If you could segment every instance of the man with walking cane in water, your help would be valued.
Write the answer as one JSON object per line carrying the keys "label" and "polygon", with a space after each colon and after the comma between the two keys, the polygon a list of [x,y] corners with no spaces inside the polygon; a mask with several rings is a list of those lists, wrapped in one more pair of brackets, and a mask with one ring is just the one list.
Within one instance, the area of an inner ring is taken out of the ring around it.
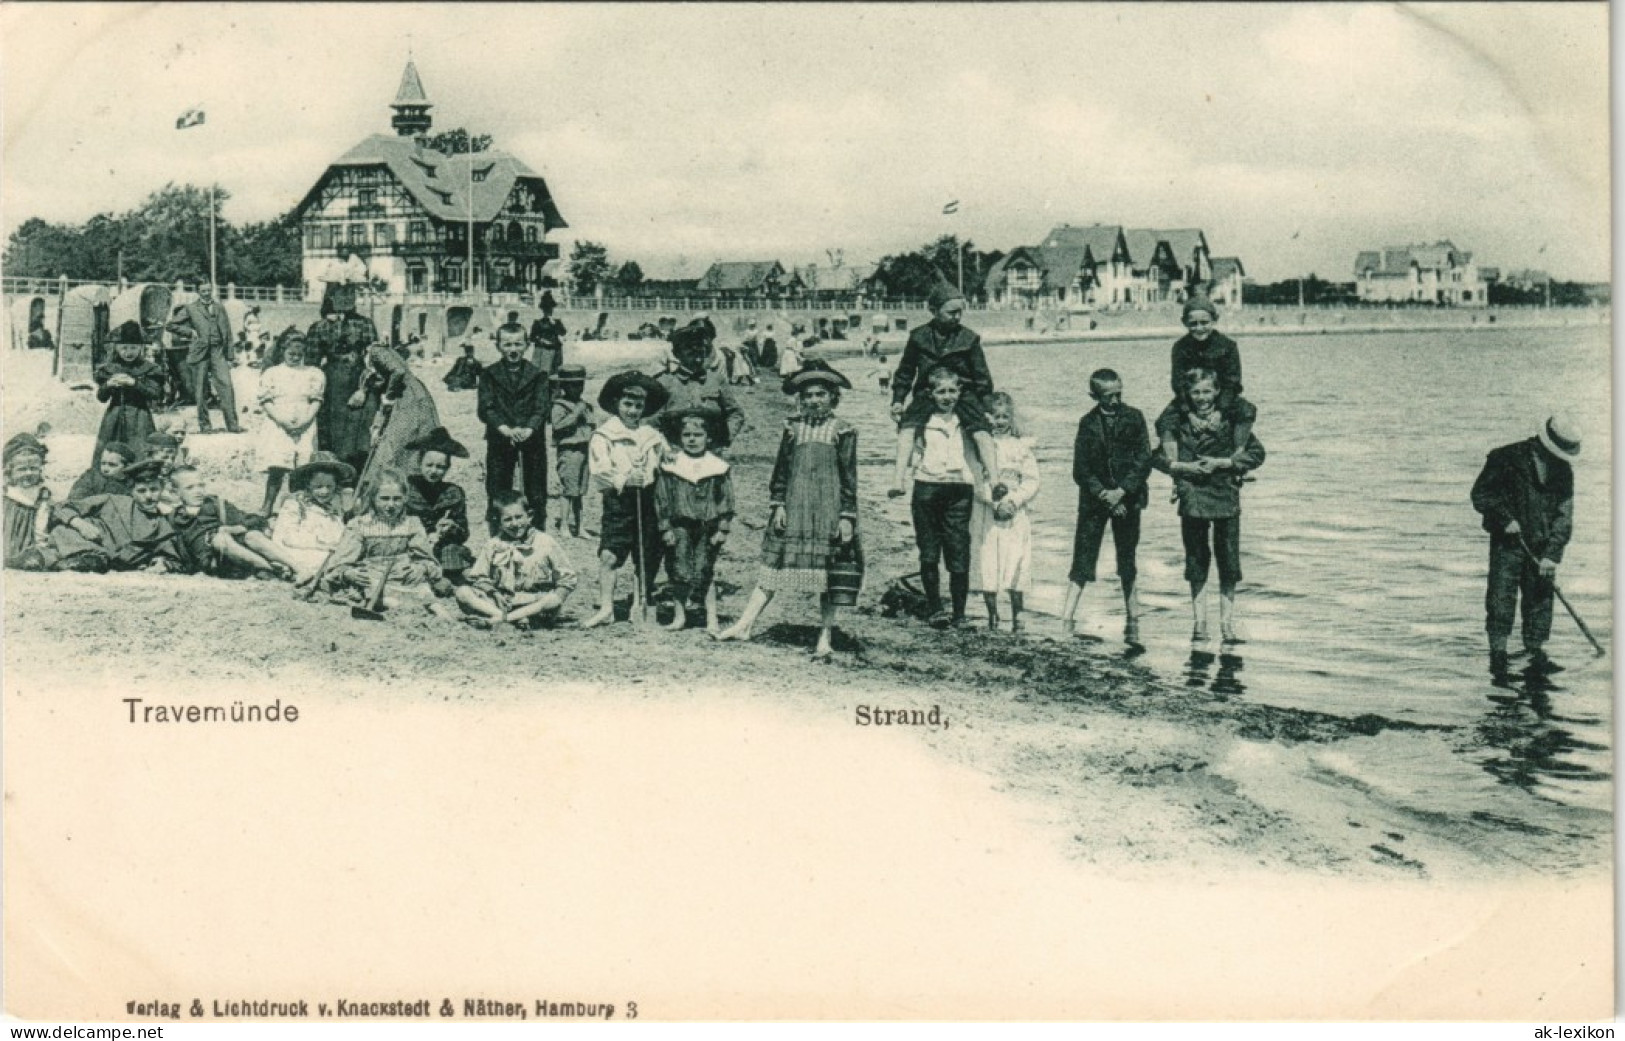
{"label": "man with walking cane in water", "polygon": [[1579,430],[1566,416],[1552,416],[1528,439],[1492,450],[1471,492],[1472,505],[1483,516],[1483,528],[1491,535],[1486,608],[1491,674],[1496,682],[1505,682],[1508,672],[1507,646],[1520,593],[1522,597],[1522,638],[1529,655],[1529,674],[1542,677],[1562,670],[1543,650],[1552,626],[1556,571],[1572,534],[1574,481],[1572,466],[1582,448]]}

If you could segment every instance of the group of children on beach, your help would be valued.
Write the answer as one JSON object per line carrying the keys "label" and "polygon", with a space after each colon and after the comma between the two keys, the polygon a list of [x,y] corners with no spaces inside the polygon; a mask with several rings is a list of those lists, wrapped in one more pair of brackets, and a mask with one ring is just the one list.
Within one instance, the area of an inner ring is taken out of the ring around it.
{"label": "group of children on beach", "polygon": [[[202,471],[182,458],[178,439],[156,431],[142,401],[144,373],[109,373],[100,395],[110,403],[91,467],[62,504],[54,503],[42,480],[47,447],[35,436],[21,433],[5,443],[5,566],[37,570],[152,570],[288,580],[307,598],[319,592],[372,609],[411,605],[479,626],[530,626],[557,618],[579,579],[531,497],[502,487],[489,489],[489,541],[471,553],[466,494],[446,477],[454,460],[470,453],[442,427],[412,442],[418,473],[384,467],[355,494],[355,467],[322,451],[288,475],[286,495],[252,515],[211,491]],[[837,611],[862,581],[856,429],[835,414],[850,381],[824,361],[810,359],[781,381],[797,408],[784,425],[772,473],[757,583],[736,622],[721,627],[713,576],[737,510],[730,465],[712,449],[729,441],[726,416],[698,405],[667,409],[667,385],[638,371],[620,372],[606,380],[596,400],[608,417],[599,423],[582,397],[586,371],[571,365],[554,374],[550,416],[569,529],[578,536],[587,477],[603,498],[596,573],[597,609],[581,622],[588,629],[613,622],[617,576],[630,559],[636,574],[632,612],[645,617],[664,561],[674,630],[698,615],[718,641],[748,639],[762,611],[784,590],[820,595],[819,658],[830,655]],[[926,615],[937,627],[964,626],[970,591],[984,595],[990,629],[1000,626],[998,595],[1008,596],[1012,631],[1025,631],[1024,602],[1032,583],[1031,503],[1041,487],[1033,441],[1022,435],[1011,396],[995,392],[979,339],[959,322],[964,299],[944,288],[932,298],[933,320],[912,333],[890,387],[898,435],[894,497],[909,485]],[[1142,414],[1123,403],[1122,380],[1107,368],[1089,380],[1096,406],[1080,423],[1074,461],[1080,510],[1063,625],[1070,634],[1108,524],[1113,531],[1131,644],[1139,639],[1134,556],[1150,468],[1175,478],[1198,640],[1208,636],[1201,594],[1213,556],[1218,558],[1223,636],[1234,640],[1234,592],[1239,577],[1239,482],[1264,456],[1251,430],[1255,410],[1240,396],[1240,363],[1233,343],[1213,331],[1214,307],[1198,298],[1184,308],[1189,334],[1174,346],[1174,400],[1155,424],[1162,445],[1152,446]],[[943,604],[939,566],[948,570],[948,604]]]}

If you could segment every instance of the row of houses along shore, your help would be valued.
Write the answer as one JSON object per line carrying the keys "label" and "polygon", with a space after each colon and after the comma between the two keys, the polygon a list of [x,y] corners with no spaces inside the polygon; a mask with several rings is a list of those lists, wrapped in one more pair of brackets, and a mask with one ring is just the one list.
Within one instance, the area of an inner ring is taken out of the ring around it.
{"label": "row of houses along shore", "polygon": [[[413,61],[407,60],[391,109],[390,130],[369,135],[329,163],[294,208],[300,226],[302,286],[287,288],[287,296],[316,300],[336,265],[361,271],[382,293],[397,299],[478,297],[534,301],[545,289],[578,306],[620,297],[744,306],[822,302],[832,306],[895,303],[900,293],[875,263],[847,264],[832,250],[829,265],[789,266],[777,259],[719,259],[704,267],[643,270],[640,280],[605,279],[586,293],[571,293],[569,263],[562,257],[556,234],[569,227],[545,178],[519,158],[495,148],[449,155],[432,147],[433,106]],[[995,310],[1066,311],[1149,310],[1176,303],[1199,291],[1231,310],[1244,306],[1247,273],[1240,256],[1214,256],[1203,228],[1159,229],[1097,223],[1056,225],[1039,242],[999,252],[974,252],[963,270],[937,270],[938,277],[959,283],[973,304]],[[1449,241],[1359,251],[1350,281],[1338,284],[1341,303],[1485,307],[1498,273]]]}
{"label": "row of houses along shore", "polygon": [[[357,257],[392,296],[482,294],[533,297],[545,288],[569,296],[569,268],[550,236],[569,227],[544,178],[516,157],[497,149],[448,156],[425,146],[433,106],[410,59],[391,107],[391,133],[374,133],[332,162],[299,202],[305,292],[319,293],[323,270]],[[1240,256],[1214,256],[1202,228],[1157,229],[1098,224],[1059,224],[1035,244],[977,255],[976,276],[962,286],[974,303],[1000,310],[1138,310],[1179,302],[1196,291],[1231,309],[1243,306],[1246,269]],[[611,282],[587,294],[601,300],[606,296],[773,303],[822,300],[861,303],[891,298],[876,264],[843,264],[835,254],[830,265],[789,266],[778,259],[718,259],[702,270],[650,269],[636,285]],[[1487,306],[1487,283],[1496,273],[1478,267],[1471,254],[1446,241],[1361,251],[1355,259],[1347,302]],[[964,275],[943,271],[950,282]]]}

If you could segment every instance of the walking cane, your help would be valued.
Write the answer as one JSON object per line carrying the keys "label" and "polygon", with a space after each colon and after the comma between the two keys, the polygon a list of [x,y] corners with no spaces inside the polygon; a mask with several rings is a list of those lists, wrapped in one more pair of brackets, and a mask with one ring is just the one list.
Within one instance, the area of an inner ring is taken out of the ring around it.
{"label": "walking cane", "polygon": [[[1557,585],[1554,578],[1550,583],[1554,593],[1593,648],[1598,658],[1603,656],[1607,653],[1594,636],[1587,625],[1578,614],[1562,591]],[[1520,532],[1518,538],[1520,546],[1530,559],[1538,564],[1540,559],[1533,552]]]}
{"label": "walking cane", "polygon": [[637,543],[634,556],[637,585],[637,599],[639,615],[638,623],[645,626],[648,622],[647,586],[645,581],[646,555],[647,546],[644,539],[644,528],[642,510],[644,487],[640,485],[636,487],[637,494],[636,521]]}

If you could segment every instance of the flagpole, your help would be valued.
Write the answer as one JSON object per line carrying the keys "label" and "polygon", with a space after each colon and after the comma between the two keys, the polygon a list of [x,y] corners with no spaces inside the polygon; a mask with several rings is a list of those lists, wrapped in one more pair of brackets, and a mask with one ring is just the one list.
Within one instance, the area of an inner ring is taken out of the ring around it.
{"label": "flagpole", "polygon": [[468,169],[468,205],[467,280],[467,290],[472,300],[474,290],[474,227],[473,204],[473,168],[472,151],[468,156],[469,160]]}
{"label": "flagpole", "polygon": [[209,264],[210,286],[217,286],[216,273],[216,221],[215,186],[211,178],[209,193]]}

